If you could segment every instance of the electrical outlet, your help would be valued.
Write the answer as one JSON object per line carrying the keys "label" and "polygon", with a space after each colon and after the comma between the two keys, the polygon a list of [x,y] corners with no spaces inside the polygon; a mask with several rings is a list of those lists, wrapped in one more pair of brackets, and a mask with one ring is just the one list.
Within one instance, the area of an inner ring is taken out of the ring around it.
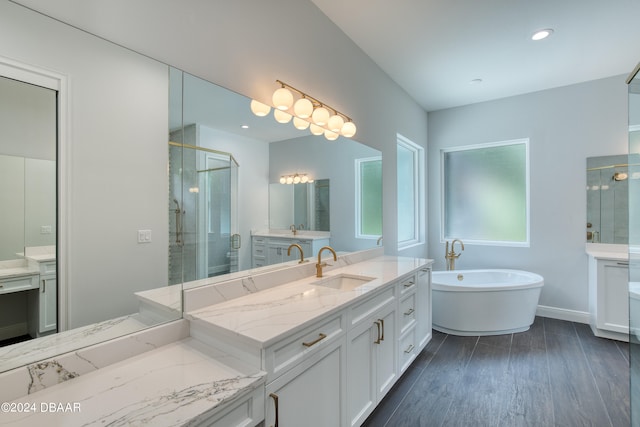
{"label": "electrical outlet", "polygon": [[41,234],[51,234],[52,232],[52,226],[48,225],[50,226],[41,226]]}
{"label": "electrical outlet", "polygon": [[138,230],[138,243],[150,243],[151,241],[151,230]]}

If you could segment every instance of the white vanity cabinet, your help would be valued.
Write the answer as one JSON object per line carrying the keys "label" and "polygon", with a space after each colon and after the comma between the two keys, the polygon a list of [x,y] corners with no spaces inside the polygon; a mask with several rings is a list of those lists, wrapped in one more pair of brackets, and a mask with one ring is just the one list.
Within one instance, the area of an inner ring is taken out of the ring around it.
{"label": "white vanity cabinet", "polygon": [[592,330],[596,336],[624,341],[628,341],[629,323],[628,261],[622,258],[607,258],[591,256],[589,262],[589,289],[590,322]]}
{"label": "white vanity cabinet", "polygon": [[307,358],[301,363],[272,382],[267,384],[265,392],[265,403],[266,407],[265,420],[265,426],[296,426],[315,427],[338,426],[342,425],[344,398],[344,382],[341,368],[344,364],[345,351],[344,337],[326,346],[322,350]]}
{"label": "white vanity cabinet", "polygon": [[396,286],[391,286],[350,309],[350,329],[347,334],[347,367],[346,371],[347,385],[347,413],[349,426],[360,426],[393,385],[398,376],[396,357],[397,340],[396,329]]}
{"label": "white vanity cabinet", "polygon": [[296,260],[300,259],[300,254],[297,248],[291,248],[291,255],[287,255],[289,246],[296,243],[302,247],[305,259],[315,257],[320,249],[324,246],[329,245],[329,237],[323,237],[284,235],[252,235],[252,267],[255,268],[267,265],[276,264],[292,260]]}
{"label": "white vanity cabinet", "polygon": [[39,289],[37,293],[33,293],[29,295],[30,305],[38,307],[36,319],[32,319],[30,323],[30,332],[32,336],[39,336],[57,331],[57,286],[56,261],[44,261],[38,263],[40,273],[39,280]]}

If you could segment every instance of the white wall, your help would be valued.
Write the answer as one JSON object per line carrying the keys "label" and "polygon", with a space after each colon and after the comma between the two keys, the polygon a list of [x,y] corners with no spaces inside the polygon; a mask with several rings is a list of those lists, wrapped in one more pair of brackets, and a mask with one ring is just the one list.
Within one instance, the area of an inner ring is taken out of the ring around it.
{"label": "white wall", "polygon": [[[81,0],[22,0],[26,4],[34,5],[52,15],[111,40],[249,97],[268,102],[276,87],[275,80],[280,79],[304,91],[352,117],[359,129],[355,139],[383,151],[384,203],[384,233],[385,250],[391,254],[396,253],[397,227],[396,196],[396,133],[400,134],[426,148],[427,138],[427,124],[425,111],[383,72],[336,26],[310,1],[290,0],[239,0],[223,2],[206,2],[195,0],[172,2],[114,0],[100,4],[100,14],[95,14],[95,4]],[[406,250],[402,254],[426,256],[426,244]]]}
{"label": "white wall", "polygon": [[627,88],[624,75],[596,81],[483,103],[429,113],[429,254],[436,260],[435,269],[444,269],[444,243],[439,241],[440,213],[440,148],[530,137],[531,220],[531,246],[527,248],[514,248],[466,245],[465,250],[456,263],[456,268],[514,268],[532,271],[544,275],[545,283],[540,300],[541,305],[564,310],[574,310],[583,314],[588,311],[587,257],[585,253],[586,227],[586,157],[627,153]]}
{"label": "white wall", "polygon": [[[165,65],[133,53],[6,1],[0,1],[0,56],[64,74],[68,80],[68,166],[69,188],[63,189],[68,197],[68,251],[65,268],[69,295],[69,326],[74,327],[137,311],[137,304],[132,292],[166,285],[167,281],[168,220],[167,187],[168,71]],[[137,229],[152,229],[153,242],[145,245],[137,244]]]}

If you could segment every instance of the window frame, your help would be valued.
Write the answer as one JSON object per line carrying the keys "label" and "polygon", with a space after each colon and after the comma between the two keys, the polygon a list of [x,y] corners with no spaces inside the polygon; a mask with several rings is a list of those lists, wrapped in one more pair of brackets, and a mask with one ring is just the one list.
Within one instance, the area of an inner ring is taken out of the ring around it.
{"label": "window frame", "polygon": [[[413,165],[414,169],[413,178],[413,197],[414,201],[413,224],[413,235],[410,239],[400,240],[399,232],[397,246],[398,251],[408,249],[425,243],[425,217],[424,200],[425,152],[424,148],[413,142],[404,136],[397,134],[396,145],[396,169],[397,167],[397,151],[399,147],[409,150],[413,153]],[[396,170],[396,199],[398,196],[398,175]],[[401,215],[397,211],[397,223],[399,227],[401,220]]]}
{"label": "window frame", "polygon": [[[466,244],[503,247],[531,247],[530,232],[531,210],[530,187],[530,138],[520,138],[517,139],[453,147],[444,148],[440,149],[440,243],[457,238],[461,240]],[[491,148],[510,145],[518,145],[523,143],[525,150],[525,235],[525,241],[491,240],[482,240],[467,238],[463,235],[449,236],[445,236],[447,214],[446,210],[445,185],[445,154],[450,152],[474,150],[485,148]]]}
{"label": "window frame", "polygon": [[355,239],[361,239],[372,240],[380,238],[382,234],[382,229],[380,234],[372,235],[361,233],[362,225],[362,193],[361,170],[362,164],[376,161],[380,161],[382,167],[382,155],[376,156],[362,158],[356,158],[354,162],[355,168],[355,201],[356,199],[355,208]]}

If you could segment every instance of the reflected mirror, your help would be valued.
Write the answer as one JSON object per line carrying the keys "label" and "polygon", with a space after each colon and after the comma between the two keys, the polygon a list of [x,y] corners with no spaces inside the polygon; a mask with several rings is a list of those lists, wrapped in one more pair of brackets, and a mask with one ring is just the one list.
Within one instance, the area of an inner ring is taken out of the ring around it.
{"label": "reflected mirror", "polygon": [[629,206],[628,187],[629,171],[627,155],[613,155],[587,158],[587,213],[586,238],[589,243],[627,244],[629,239],[628,232]]}
{"label": "reflected mirror", "polygon": [[[379,208],[373,202],[362,209],[359,187],[362,159],[375,159],[381,171],[381,152],[344,137],[332,142],[289,125],[277,123],[272,116],[258,117],[250,112],[250,99],[172,67],[170,74],[170,193],[169,197],[170,221],[170,270],[179,264],[195,273],[184,277],[184,282],[212,277],[223,280],[223,275],[238,270],[250,273],[252,268],[264,266],[264,262],[256,262],[252,253],[252,236],[278,239],[278,257],[268,264],[287,262],[300,255],[282,256],[282,247],[286,248],[286,239],[327,241],[338,251],[354,251],[376,246],[381,232],[381,181],[365,180],[366,200],[378,200]],[[216,157],[233,159],[231,178],[224,178],[224,190],[221,182],[199,181],[204,174],[226,174],[229,168],[223,165],[211,169],[203,159]],[[364,223],[379,224],[366,234],[357,232],[362,216],[375,216],[379,219]],[[286,176],[307,176],[314,183],[286,184]],[[180,167],[185,177],[184,187],[173,185]],[[312,258],[316,254],[311,243],[303,256]],[[217,197],[210,198],[214,186]],[[215,227],[211,228],[211,218],[215,218]]]}

